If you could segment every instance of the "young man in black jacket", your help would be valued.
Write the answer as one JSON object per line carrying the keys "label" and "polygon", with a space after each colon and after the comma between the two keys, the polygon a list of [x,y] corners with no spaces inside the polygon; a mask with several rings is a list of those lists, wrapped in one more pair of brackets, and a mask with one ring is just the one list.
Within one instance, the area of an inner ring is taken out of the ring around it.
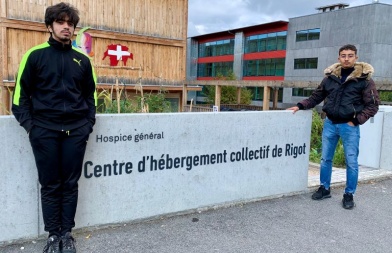
{"label": "young man in black jacket", "polygon": [[338,63],[333,64],[324,71],[325,77],[321,83],[308,99],[303,100],[293,107],[287,109],[294,113],[299,110],[314,108],[318,104],[324,101],[323,109],[327,117],[324,121],[322,137],[322,154],[320,168],[320,188],[312,195],[312,199],[319,200],[331,197],[330,192],[330,187],[332,171],[332,161],[339,138],[342,139],[344,149],[346,164],[346,185],[345,192],[343,196],[342,204],[345,209],[351,209],[355,206],[353,196],[356,190],[358,179],[358,165],[359,143],[360,134],[359,125],[364,124],[369,118],[374,116],[378,112],[379,98],[374,82],[371,78],[374,71],[373,67],[369,64],[362,62],[358,62],[357,50],[355,46],[348,44],[339,49]]}
{"label": "young man in black jacket", "polygon": [[45,229],[50,234],[43,252],[56,253],[75,253],[76,251],[71,231],[75,224],[74,219],[76,211],[78,195],[78,181],[81,175],[82,167],[87,141],[95,123],[96,102],[95,75],[89,58],[82,52],[72,47],[71,40],[79,20],[79,14],[77,9],[65,3],[60,3],[46,8],[45,19],[45,24],[51,36],[48,41],[32,48],[23,56],[17,75],[12,107],[12,112],[20,124],[28,133],[38,171],[38,176],[41,187],[41,197],[43,217]]}

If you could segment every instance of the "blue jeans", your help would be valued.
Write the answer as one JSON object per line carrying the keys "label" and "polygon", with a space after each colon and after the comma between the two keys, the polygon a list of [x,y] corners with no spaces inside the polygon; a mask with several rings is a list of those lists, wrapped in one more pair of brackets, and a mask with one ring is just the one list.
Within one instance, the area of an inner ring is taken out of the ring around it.
{"label": "blue jeans", "polygon": [[324,122],[324,126],[322,136],[322,155],[320,167],[320,184],[329,189],[331,181],[332,171],[332,162],[337,144],[340,137],[342,140],[346,164],[346,184],[345,193],[355,193],[358,181],[358,161],[359,147],[360,131],[359,126],[351,126],[347,123],[337,124],[333,124],[327,117]]}

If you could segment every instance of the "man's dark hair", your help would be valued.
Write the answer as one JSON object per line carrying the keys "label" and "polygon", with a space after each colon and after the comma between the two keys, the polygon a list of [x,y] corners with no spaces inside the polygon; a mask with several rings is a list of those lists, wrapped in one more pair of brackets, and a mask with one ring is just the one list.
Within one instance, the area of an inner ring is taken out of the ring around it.
{"label": "man's dark hair", "polygon": [[357,53],[357,49],[354,45],[350,44],[349,44],[342,46],[339,50],[339,56],[341,52],[341,51],[346,50],[350,50],[355,52],[356,55]]}
{"label": "man's dark hair", "polygon": [[74,23],[74,27],[75,29],[79,21],[79,11],[74,7],[67,3],[61,2],[61,3],[51,6],[46,9],[45,16],[45,23],[46,27],[52,26],[53,22],[57,20],[64,20],[68,17],[68,21]]}

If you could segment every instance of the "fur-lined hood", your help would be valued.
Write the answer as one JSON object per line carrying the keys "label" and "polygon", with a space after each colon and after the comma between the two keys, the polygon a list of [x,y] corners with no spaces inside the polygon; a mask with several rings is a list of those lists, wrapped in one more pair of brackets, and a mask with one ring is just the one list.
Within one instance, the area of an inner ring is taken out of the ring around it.
{"label": "fur-lined hood", "polygon": [[[370,79],[374,72],[374,68],[369,64],[364,62],[356,62],[354,66],[354,70],[347,78],[347,80],[354,78],[361,78],[359,77],[365,78],[368,80]],[[340,80],[341,76],[341,70],[342,68],[340,63],[335,63],[329,67],[324,70],[324,74],[327,75],[333,75],[337,76]]]}

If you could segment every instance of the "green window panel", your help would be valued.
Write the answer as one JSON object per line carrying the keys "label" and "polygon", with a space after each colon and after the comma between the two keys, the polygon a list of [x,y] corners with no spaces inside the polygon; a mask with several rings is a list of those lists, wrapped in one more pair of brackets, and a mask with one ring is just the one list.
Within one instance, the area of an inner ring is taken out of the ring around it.
{"label": "green window panel", "polygon": [[230,73],[233,72],[233,62],[218,62],[214,63],[208,63],[198,64],[198,77],[216,77],[220,75],[226,76]]}
{"label": "green window panel", "polygon": [[297,58],[299,59],[294,59],[294,69],[317,69],[318,63],[318,58]]}
{"label": "green window panel", "polygon": [[320,36],[320,28],[313,28],[315,29],[310,29],[298,31],[296,33],[296,41],[298,42],[302,41],[315,40],[319,40]]}
{"label": "green window panel", "polygon": [[243,76],[284,76],[285,63],[285,59],[283,58],[272,58],[270,59],[250,60],[244,61],[244,67]]}
{"label": "green window panel", "polygon": [[276,32],[264,34],[255,35],[249,36],[245,38],[245,48],[244,52],[246,53],[261,52],[269,51],[282,50],[286,50],[287,31],[283,31],[281,32]]}
{"label": "green window panel", "polygon": [[199,56],[200,57],[208,57],[215,56],[230,55],[234,54],[234,39],[229,39],[225,40],[221,40],[212,42],[203,43],[199,44],[199,50],[198,48]]}

